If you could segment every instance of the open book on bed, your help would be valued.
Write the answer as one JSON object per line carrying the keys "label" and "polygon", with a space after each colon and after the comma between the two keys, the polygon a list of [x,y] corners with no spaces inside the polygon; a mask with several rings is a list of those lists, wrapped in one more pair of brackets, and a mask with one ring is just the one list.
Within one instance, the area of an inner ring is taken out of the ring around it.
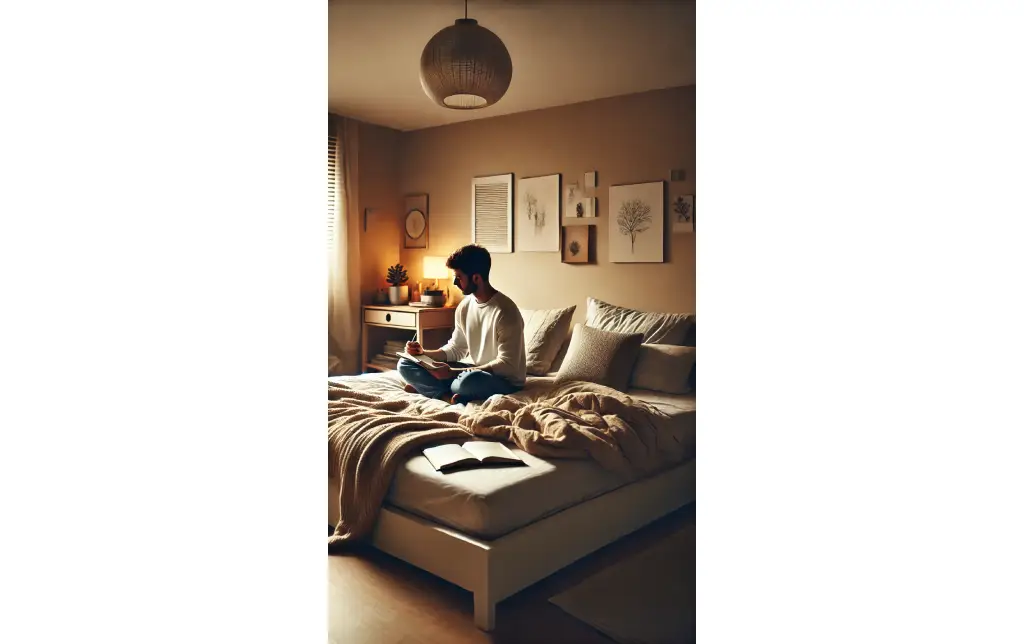
{"label": "open book on bed", "polygon": [[455,470],[495,465],[527,465],[518,456],[502,443],[490,441],[469,441],[461,445],[451,444],[432,447],[423,450],[423,454],[436,470],[443,473]]}

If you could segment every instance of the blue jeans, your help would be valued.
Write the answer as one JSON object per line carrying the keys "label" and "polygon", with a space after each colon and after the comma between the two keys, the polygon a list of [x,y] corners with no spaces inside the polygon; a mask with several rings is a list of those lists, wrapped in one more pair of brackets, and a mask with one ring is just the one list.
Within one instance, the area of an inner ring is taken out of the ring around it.
{"label": "blue jeans", "polygon": [[[452,394],[458,395],[460,403],[476,400],[483,400],[494,394],[510,394],[518,389],[502,377],[483,371],[469,371],[459,372],[455,378],[445,380],[437,379],[423,367],[402,357],[398,363],[397,369],[404,381],[414,387],[418,393],[431,398],[438,398]],[[463,367],[470,366],[460,362],[447,362],[452,367]]]}

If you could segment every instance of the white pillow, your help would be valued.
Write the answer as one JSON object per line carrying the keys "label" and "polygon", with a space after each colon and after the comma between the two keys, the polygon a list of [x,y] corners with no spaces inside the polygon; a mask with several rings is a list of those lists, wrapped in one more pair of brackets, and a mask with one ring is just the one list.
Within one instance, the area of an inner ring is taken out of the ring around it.
{"label": "white pillow", "polygon": [[550,371],[552,363],[566,339],[576,307],[576,305],[567,308],[543,310],[520,310],[524,323],[524,334],[527,362],[527,373],[531,375],[542,376]]}
{"label": "white pillow", "polygon": [[588,298],[587,305],[586,326],[621,333],[643,333],[645,344],[696,345],[691,338],[695,338],[695,314],[689,314],[646,312],[610,304],[594,298]]}
{"label": "white pillow", "polygon": [[674,394],[687,394],[693,391],[691,377],[695,364],[695,347],[655,344],[642,344],[630,380],[630,387]]}

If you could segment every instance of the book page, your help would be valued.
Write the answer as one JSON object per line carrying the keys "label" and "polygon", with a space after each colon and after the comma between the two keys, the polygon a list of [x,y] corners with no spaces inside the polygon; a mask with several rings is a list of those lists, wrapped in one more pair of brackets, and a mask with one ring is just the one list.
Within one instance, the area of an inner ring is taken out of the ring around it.
{"label": "book page", "polygon": [[471,441],[463,444],[465,451],[469,452],[482,461],[487,460],[492,461],[496,460],[522,462],[521,458],[519,457],[507,447],[503,443],[490,441]]}
{"label": "book page", "polygon": [[479,462],[477,457],[467,450],[460,446],[455,444],[448,444],[427,448],[423,450],[423,454],[438,472],[469,461],[475,463]]}

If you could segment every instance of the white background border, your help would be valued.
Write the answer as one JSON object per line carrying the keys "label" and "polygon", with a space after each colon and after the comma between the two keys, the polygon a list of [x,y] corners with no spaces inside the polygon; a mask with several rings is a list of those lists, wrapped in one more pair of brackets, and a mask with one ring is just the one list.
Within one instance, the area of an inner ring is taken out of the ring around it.
{"label": "white background border", "polygon": [[[1011,3],[860,2],[699,2],[697,119],[701,217],[696,269],[702,334],[697,615],[700,642],[1016,642],[1022,640],[1021,414],[1020,410],[1021,172],[1020,5]],[[323,642],[326,628],[323,401],[326,282],[323,259],[324,109],[326,102],[326,8],[319,4],[85,2],[6,4],[0,14],[0,53],[8,63],[4,90],[0,256],[4,318],[0,473],[4,512],[2,641],[203,642]]]}

